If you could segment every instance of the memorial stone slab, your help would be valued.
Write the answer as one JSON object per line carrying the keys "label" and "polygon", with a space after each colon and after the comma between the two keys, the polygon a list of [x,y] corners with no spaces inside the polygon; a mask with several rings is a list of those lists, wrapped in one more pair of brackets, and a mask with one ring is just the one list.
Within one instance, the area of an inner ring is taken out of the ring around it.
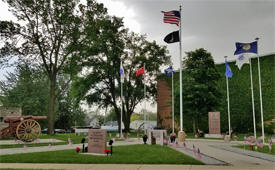
{"label": "memorial stone slab", "polygon": [[95,153],[104,154],[104,150],[106,149],[106,138],[107,132],[106,130],[98,129],[89,129],[88,136],[88,152],[91,153]]}
{"label": "memorial stone slab", "polygon": [[153,136],[158,139],[159,137],[159,144],[162,145],[164,144],[164,137],[167,136],[167,131],[165,130],[152,130],[148,129],[147,131],[149,142],[149,143],[153,143],[151,141],[152,136]]}
{"label": "memorial stone slab", "polygon": [[209,112],[208,117],[209,115],[209,134],[219,134],[221,133],[220,128],[220,112]]}

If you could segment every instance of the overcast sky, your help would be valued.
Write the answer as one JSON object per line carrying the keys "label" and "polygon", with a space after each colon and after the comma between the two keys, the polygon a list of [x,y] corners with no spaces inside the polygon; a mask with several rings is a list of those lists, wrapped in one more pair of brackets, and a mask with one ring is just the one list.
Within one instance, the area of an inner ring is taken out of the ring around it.
{"label": "overcast sky", "polygon": [[[265,54],[275,52],[275,0],[186,0],[182,1],[176,0],[97,0],[103,3],[108,9],[109,14],[124,17],[125,25],[133,31],[142,34],[146,34],[150,41],[154,40],[161,45],[167,45],[168,49],[172,58],[174,68],[179,68],[179,43],[169,44],[168,46],[162,39],[168,34],[179,29],[176,25],[163,23],[163,16],[162,11],[178,10],[180,5],[182,5],[182,46],[183,52],[189,51],[199,48],[204,48],[211,53],[214,58],[215,62],[219,63],[224,62],[224,56],[228,56],[228,60],[235,60],[236,56],[233,55],[235,48],[235,42],[252,42],[256,37],[260,37],[259,44],[259,54]],[[7,7],[1,2],[0,12],[1,11],[0,20],[10,20],[10,15],[7,11]],[[4,71],[2,70],[0,76],[0,80]]]}
{"label": "overcast sky", "polygon": [[[198,48],[204,48],[211,53],[214,58],[215,62],[219,63],[224,62],[224,56],[228,56],[228,60],[234,60],[237,58],[233,54],[235,50],[235,42],[252,42],[256,37],[260,37],[259,44],[259,54],[265,54],[275,52],[275,0],[215,0],[186,0],[182,1],[176,0],[101,0],[98,2],[103,2],[108,9],[110,14],[123,17],[126,26],[131,30],[142,34],[146,34],[149,40],[154,40],[163,45],[167,45],[169,51],[172,57],[172,61],[175,68],[179,68],[179,43],[169,44],[168,46],[162,39],[168,34],[179,29],[176,25],[163,23],[163,16],[162,11],[178,10],[180,5],[182,6],[182,48],[184,52],[194,50]],[[185,56],[183,52],[183,57]]]}
{"label": "overcast sky", "polygon": [[260,37],[259,44],[259,54],[271,53],[275,51],[275,0],[257,0],[259,1],[251,0],[186,0],[182,1],[174,0],[99,0],[107,6],[109,13],[117,15],[125,18],[125,25],[134,31],[147,35],[149,40],[155,40],[160,44],[168,46],[175,68],[179,68],[179,43],[167,44],[162,40],[167,34],[179,28],[175,25],[163,23],[163,15],[160,11],[178,10],[180,5],[182,5],[182,48],[184,52],[194,50],[198,48],[204,48],[212,54],[216,62],[220,63],[224,61],[224,56],[228,56],[230,60],[235,60],[233,53],[235,49],[235,42],[252,42],[256,37]]}

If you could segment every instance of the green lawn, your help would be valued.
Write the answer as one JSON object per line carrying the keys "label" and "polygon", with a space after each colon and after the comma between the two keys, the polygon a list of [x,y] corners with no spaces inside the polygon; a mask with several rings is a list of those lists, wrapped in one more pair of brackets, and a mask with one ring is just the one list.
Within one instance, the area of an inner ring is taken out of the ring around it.
{"label": "green lawn", "polygon": [[[234,136],[237,136],[237,140],[240,141],[244,141],[244,137],[254,136],[254,134],[252,133],[248,133],[246,134],[232,134],[232,141],[234,141]],[[196,137],[192,134],[194,133],[187,133],[187,134],[186,138],[189,139],[210,139],[221,140],[225,140],[222,138],[208,138],[200,137],[194,138]],[[275,136],[271,134],[265,134],[265,142],[267,143],[270,138]],[[261,133],[257,133],[257,138],[261,136],[263,135]]]}
{"label": "green lawn", "polygon": [[[270,151],[268,147],[268,146],[265,145],[263,148],[257,147],[257,150],[256,151],[259,152],[265,153],[273,155],[275,155],[275,144],[272,144],[272,150]],[[236,146],[232,146],[234,147],[248,150],[252,151],[250,147],[250,145],[238,145]],[[255,149],[253,150],[255,151]]]}
{"label": "green lawn", "polygon": [[79,154],[72,150],[53,151],[47,152],[30,153],[0,156],[0,162],[3,163],[78,163],[109,164],[187,164],[202,165],[203,163],[197,160],[185,155],[166,146],[154,145],[147,145],[139,144],[141,145],[121,146],[115,146],[113,150],[114,154],[111,156],[98,156]]}

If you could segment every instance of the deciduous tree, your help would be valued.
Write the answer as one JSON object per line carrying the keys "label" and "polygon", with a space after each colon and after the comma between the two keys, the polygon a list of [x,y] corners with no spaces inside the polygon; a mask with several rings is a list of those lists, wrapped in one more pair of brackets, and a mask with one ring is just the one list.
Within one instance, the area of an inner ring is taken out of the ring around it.
{"label": "deciduous tree", "polygon": [[[184,67],[185,67],[184,71],[183,94],[183,109],[185,116],[191,116],[193,123],[193,132],[196,133],[198,128],[198,121],[201,116],[206,116],[209,111],[214,111],[219,105],[221,94],[218,88],[218,80],[220,79],[220,75],[215,66],[213,58],[209,52],[202,48],[193,51],[187,52],[187,57],[184,62]],[[176,88],[175,93],[176,95],[175,102],[179,101],[179,88]],[[175,107],[177,113],[179,114],[179,107]],[[179,106],[179,103],[175,105]]]}
{"label": "deciduous tree", "polygon": [[97,34],[101,31],[101,26],[100,22],[103,21],[106,14],[106,10],[102,4],[98,4],[93,0],[86,0],[86,4],[83,4],[78,0],[5,0],[9,7],[9,9],[19,22],[15,23],[10,21],[1,21],[0,25],[1,41],[3,45],[0,52],[0,62],[2,67],[12,57],[16,57],[16,60],[28,60],[43,66],[43,67],[47,74],[50,82],[49,91],[48,118],[48,133],[53,135],[54,121],[55,100],[60,93],[57,89],[57,77],[59,73],[66,73],[70,75],[74,74],[78,68],[77,65],[78,61],[84,59],[81,56],[81,52],[83,55],[82,47],[88,38],[90,47],[89,55],[97,54],[99,50],[96,45],[99,40]]}
{"label": "deciduous tree", "polygon": [[[114,109],[119,121],[119,127],[120,129],[121,108],[120,93],[121,85],[123,85],[124,93],[124,102],[122,110],[123,112],[123,121],[126,131],[129,131],[130,123],[130,119],[133,112],[138,103],[145,100],[154,100],[156,96],[156,77],[160,72],[159,67],[170,62],[170,56],[167,55],[166,47],[157,45],[155,41],[151,42],[147,41],[144,36],[133,33],[129,33],[123,26],[122,20],[113,16],[106,24],[106,28],[104,28],[100,35],[105,43],[103,44],[98,44],[104,51],[97,56],[98,57],[88,58],[88,62],[82,64],[86,70],[90,70],[84,75],[79,77],[73,84],[74,88],[72,94],[76,97],[78,102],[83,100],[90,104],[95,104],[100,107],[106,108],[107,107],[111,107]],[[142,76],[136,77],[136,71],[143,66],[146,64],[146,80],[144,81]],[[122,62],[125,73],[125,79],[123,84],[121,83],[120,76],[120,62]],[[146,87],[146,98],[144,95],[144,82]]]}

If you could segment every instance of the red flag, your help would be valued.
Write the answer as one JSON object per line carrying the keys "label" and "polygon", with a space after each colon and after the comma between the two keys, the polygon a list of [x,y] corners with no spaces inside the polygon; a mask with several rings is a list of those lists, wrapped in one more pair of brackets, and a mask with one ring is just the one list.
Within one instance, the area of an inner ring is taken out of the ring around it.
{"label": "red flag", "polygon": [[136,76],[137,76],[141,75],[145,73],[144,68],[144,66],[142,67],[136,72]]}

